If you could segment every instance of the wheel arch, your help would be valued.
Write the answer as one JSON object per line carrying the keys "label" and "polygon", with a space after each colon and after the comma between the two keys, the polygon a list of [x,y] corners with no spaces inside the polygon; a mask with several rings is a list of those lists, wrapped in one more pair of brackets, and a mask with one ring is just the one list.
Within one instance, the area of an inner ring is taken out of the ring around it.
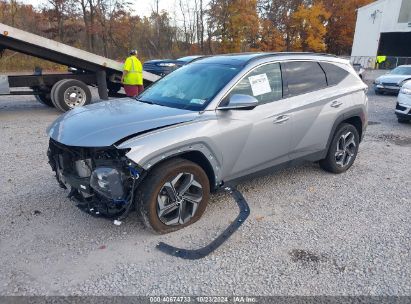
{"label": "wheel arch", "polygon": [[210,187],[210,191],[213,192],[217,189],[217,177],[214,170],[212,165],[206,156],[200,151],[196,150],[192,151],[187,151],[170,155],[169,156],[158,161],[150,166],[147,170],[147,174],[150,174],[150,172],[162,164],[169,161],[173,159],[184,159],[192,162],[198,165],[203,169],[207,176],[209,180]]}
{"label": "wheel arch", "polygon": [[348,123],[352,125],[356,128],[359,135],[360,141],[361,143],[363,132],[363,128],[362,121],[360,117],[361,116],[352,116],[342,121],[341,123]]}
{"label": "wheel arch", "polygon": [[327,142],[327,146],[325,152],[326,153],[327,153],[334,135],[339,125],[343,123],[348,123],[354,126],[357,130],[359,134],[360,139],[360,143],[363,138],[366,127],[366,110],[362,107],[354,109],[353,109],[346,112],[342,114],[338,117],[334,123]]}

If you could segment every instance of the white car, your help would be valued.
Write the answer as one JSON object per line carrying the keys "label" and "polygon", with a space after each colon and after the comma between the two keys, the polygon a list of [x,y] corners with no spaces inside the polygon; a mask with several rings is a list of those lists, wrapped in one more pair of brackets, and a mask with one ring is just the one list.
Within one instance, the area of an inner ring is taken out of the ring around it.
{"label": "white car", "polygon": [[411,121],[411,81],[406,81],[403,85],[400,90],[396,107],[395,114],[397,115],[398,121],[399,123],[403,123],[409,121]]}

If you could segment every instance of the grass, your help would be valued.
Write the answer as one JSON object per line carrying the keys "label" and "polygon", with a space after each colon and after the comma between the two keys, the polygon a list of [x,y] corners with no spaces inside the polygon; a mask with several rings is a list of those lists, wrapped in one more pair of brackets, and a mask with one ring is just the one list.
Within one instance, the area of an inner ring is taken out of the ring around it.
{"label": "grass", "polygon": [[33,72],[36,67],[40,67],[45,71],[68,71],[66,66],[55,63],[38,58],[18,53],[10,51],[5,51],[4,54],[0,58],[0,73],[11,72]]}

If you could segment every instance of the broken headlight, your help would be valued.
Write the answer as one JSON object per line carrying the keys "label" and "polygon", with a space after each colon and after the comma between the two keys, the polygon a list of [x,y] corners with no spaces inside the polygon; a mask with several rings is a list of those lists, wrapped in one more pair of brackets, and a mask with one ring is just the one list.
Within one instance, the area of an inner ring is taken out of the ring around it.
{"label": "broken headlight", "polygon": [[125,195],[124,194],[124,189],[122,177],[121,173],[117,169],[113,168],[105,167],[98,167],[92,172],[90,182],[90,186],[98,193],[109,199],[114,200],[123,200]]}

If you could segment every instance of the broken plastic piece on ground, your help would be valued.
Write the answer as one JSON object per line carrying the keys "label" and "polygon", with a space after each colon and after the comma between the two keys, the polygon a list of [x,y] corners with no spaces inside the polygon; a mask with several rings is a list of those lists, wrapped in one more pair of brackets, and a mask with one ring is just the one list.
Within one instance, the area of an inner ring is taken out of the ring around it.
{"label": "broken plastic piece on ground", "polygon": [[114,220],[113,223],[114,225],[119,226],[123,223],[122,222],[118,220]]}
{"label": "broken plastic piece on ground", "polygon": [[236,219],[215,239],[208,245],[202,248],[194,250],[190,250],[177,248],[167,244],[161,242],[155,247],[159,250],[167,254],[185,259],[193,260],[200,259],[205,257],[215,250],[221,245],[242,225],[249,215],[250,213],[249,207],[246,201],[240,192],[234,187],[225,187],[225,190],[229,192],[234,198],[239,207],[240,212]]}

